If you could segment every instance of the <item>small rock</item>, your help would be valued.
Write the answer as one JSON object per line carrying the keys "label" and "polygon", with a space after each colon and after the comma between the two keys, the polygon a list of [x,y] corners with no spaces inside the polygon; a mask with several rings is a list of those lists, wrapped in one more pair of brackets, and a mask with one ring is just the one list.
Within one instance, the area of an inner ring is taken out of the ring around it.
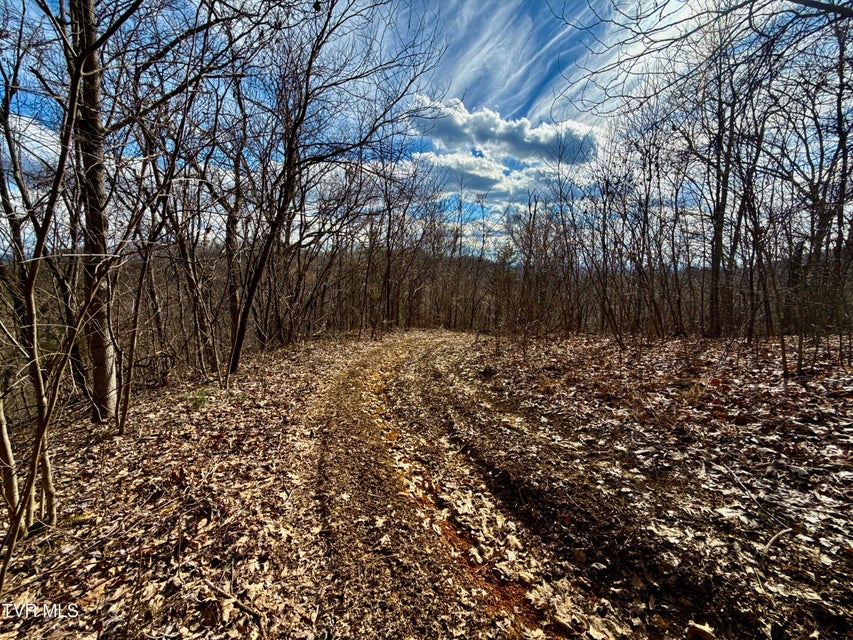
{"label": "small rock", "polygon": [[716,640],[716,636],[714,634],[714,630],[710,626],[698,624],[693,621],[690,621],[686,629],[687,636],[688,640]]}
{"label": "small rock", "polygon": [[522,544],[518,538],[514,535],[510,534],[506,538],[506,544],[510,549],[515,550],[522,550]]}

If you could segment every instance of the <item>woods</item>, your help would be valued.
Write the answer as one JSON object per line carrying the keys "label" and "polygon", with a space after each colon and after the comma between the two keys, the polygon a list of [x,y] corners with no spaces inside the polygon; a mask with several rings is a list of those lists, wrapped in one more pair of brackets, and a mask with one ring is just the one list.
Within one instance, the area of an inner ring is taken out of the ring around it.
{"label": "woods", "polygon": [[[620,12],[615,4],[596,15],[623,28],[624,39],[602,45],[593,53],[606,61],[595,71],[576,79],[576,90],[585,91],[602,76],[610,79],[602,98],[578,98],[594,111],[610,109],[620,102],[630,106],[610,140],[600,176],[586,197],[600,230],[602,261],[615,252],[607,235],[632,238],[623,255],[617,247],[615,264],[644,294],[647,318],[658,330],[716,335],[797,335],[797,372],[802,372],[803,337],[849,334],[849,271],[853,237],[850,224],[850,23],[842,17],[845,6],[790,3],[781,5],[708,5],[693,14],[667,3],[658,13],[644,7]],[[625,54],[610,63],[616,50]]]}
{"label": "woods", "polygon": [[[404,132],[403,124],[415,114],[410,97],[432,59],[434,34],[413,22],[408,41],[387,42],[396,26],[389,4],[329,3],[319,8],[274,3],[243,8],[175,3],[154,6],[137,1],[105,8],[86,1],[63,6],[4,3],[2,203],[4,209],[3,312],[6,414],[17,422],[35,419],[35,440],[17,517],[25,532],[35,521],[29,507],[37,470],[41,472],[41,518],[53,525],[56,515],[46,435],[57,411],[81,401],[91,403],[93,421],[112,420],[122,432],[139,369],[162,384],[173,367],[222,380],[237,370],[248,333],[254,345],[282,344],[307,335],[302,326],[324,292],[340,238],[364,222],[368,188],[365,168],[378,145]],[[18,537],[18,524],[11,525],[6,542]]]}
{"label": "woods", "polygon": [[561,18],[581,30],[620,27],[593,44],[586,72],[569,82],[564,97],[582,112],[608,116],[589,129],[580,149],[566,137],[551,146],[537,180],[504,200],[447,179],[424,152],[438,114],[428,95],[448,36],[438,28],[437,9],[415,2],[340,0],[237,3],[133,0],[120,2],[5,0],[0,11],[0,206],[0,459],[6,508],[1,590],[17,540],[56,524],[62,513],[51,460],[51,435],[83,410],[115,433],[125,434],[137,395],[194,375],[227,391],[247,355],[324,336],[375,338],[397,329],[443,328],[516,341],[526,351],[532,339],[590,333],[611,337],[617,351],[667,338],[702,337],[777,343],[782,379],[805,375],[828,353],[837,365],[853,365],[853,195],[850,182],[853,117],[853,30],[849,5],[799,0],[784,3],[706,2],[691,12],[674,3],[631,10],[614,1],[593,6],[591,22],[577,22],[568,6]]}

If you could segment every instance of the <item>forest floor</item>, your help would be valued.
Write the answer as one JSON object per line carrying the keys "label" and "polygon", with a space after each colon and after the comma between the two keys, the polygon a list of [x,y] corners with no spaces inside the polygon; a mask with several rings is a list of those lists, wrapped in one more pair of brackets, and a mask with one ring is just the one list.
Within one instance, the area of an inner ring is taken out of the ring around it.
{"label": "forest floor", "polygon": [[[77,420],[57,429],[51,441],[62,511],[60,523],[19,543],[0,608],[0,638],[587,638],[598,640],[621,638],[853,638],[853,369],[832,363],[831,345],[809,353],[809,375],[783,380],[777,344],[690,340],[662,341],[618,351],[607,338],[585,337],[518,343],[443,331],[390,334],[381,340],[317,342],[253,359],[227,389],[181,382],[138,399],[125,437]],[[20,615],[27,603],[38,605],[35,613]]]}

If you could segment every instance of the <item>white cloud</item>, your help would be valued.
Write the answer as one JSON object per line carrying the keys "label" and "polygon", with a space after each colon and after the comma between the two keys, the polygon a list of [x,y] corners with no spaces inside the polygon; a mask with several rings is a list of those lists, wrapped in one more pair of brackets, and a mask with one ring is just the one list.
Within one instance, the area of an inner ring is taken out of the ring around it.
{"label": "white cloud", "polygon": [[562,147],[564,160],[578,164],[590,160],[595,152],[595,131],[589,127],[574,123],[546,123],[534,124],[526,118],[506,119],[494,110],[485,108],[473,112],[468,110],[460,99],[443,104],[421,95],[420,99],[437,117],[422,123],[421,133],[432,142],[433,150],[420,154],[420,159],[427,161],[442,172],[448,192],[463,190],[469,193],[489,193],[489,199],[494,203],[509,200],[541,187],[549,162],[553,159],[558,148]]}
{"label": "white cloud", "polygon": [[526,197],[528,191],[541,190],[547,170],[540,164],[513,170],[491,158],[463,152],[440,153],[428,152],[417,154],[417,160],[428,162],[436,168],[443,179],[446,194],[462,192],[468,199],[487,193],[489,205],[494,206],[503,206],[511,201]]}
{"label": "white cloud", "polygon": [[454,100],[447,104],[432,102],[423,97],[438,116],[424,131],[438,148],[451,151],[466,148],[499,158],[511,158],[523,162],[541,162],[552,156],[560,144],[565,145],[568,158],[576,158],[576,162],[582,162],[589,159],[594,150],[591,128],[575,123],[542,123],[535,125],[526,118],[511,120],[502,118],[500,114],[486,107],[471,113],[460,100]]}
{"label": "white cloud", "polygon": [[[10,129],[16,152],[25,174],[39,174],[53,168],[59,157],[59,139],[57,134],[43,126],[34,118],[11,113],[10,118]],[[8,149],[4,140],[0,147],[0,161],[9,162]]]}
{"label": "white cloud", "polygon": [[494,192],[496,187],[502,183],[505,177],[504,166],[489,158],[475,156],[469,153],[459,152],[443,153],[428,152],[417,154],[418,161],[426,161],[437,169],[442,178],[447,192],[456,192],[461,191],[476,194],[490,192]]}

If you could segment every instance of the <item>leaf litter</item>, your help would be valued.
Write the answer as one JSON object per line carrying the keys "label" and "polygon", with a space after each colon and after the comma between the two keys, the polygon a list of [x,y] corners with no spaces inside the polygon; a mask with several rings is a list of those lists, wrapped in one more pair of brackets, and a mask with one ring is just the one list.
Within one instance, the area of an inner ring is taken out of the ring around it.
{"label": "leaf litter", "polygon": [[441,332],[410,332],[371,342],[327,341],[256,357],[226,391],[188,382],[139,400],[132,412],[130,436],[118,437],[82,421],[63,426],[52,436],[52,450],[65,511],[58,526],[21,541],[3,601],[77,604],[80,616],[0,618],[0,638],[345,638],[838,638],[851,637],[851,525],[853,413],[853,372],[817,352],[810,375],[784,381],[776,345],[683,339],[638,345],[620,353],[608,339],[584,336],[522,344]]}

